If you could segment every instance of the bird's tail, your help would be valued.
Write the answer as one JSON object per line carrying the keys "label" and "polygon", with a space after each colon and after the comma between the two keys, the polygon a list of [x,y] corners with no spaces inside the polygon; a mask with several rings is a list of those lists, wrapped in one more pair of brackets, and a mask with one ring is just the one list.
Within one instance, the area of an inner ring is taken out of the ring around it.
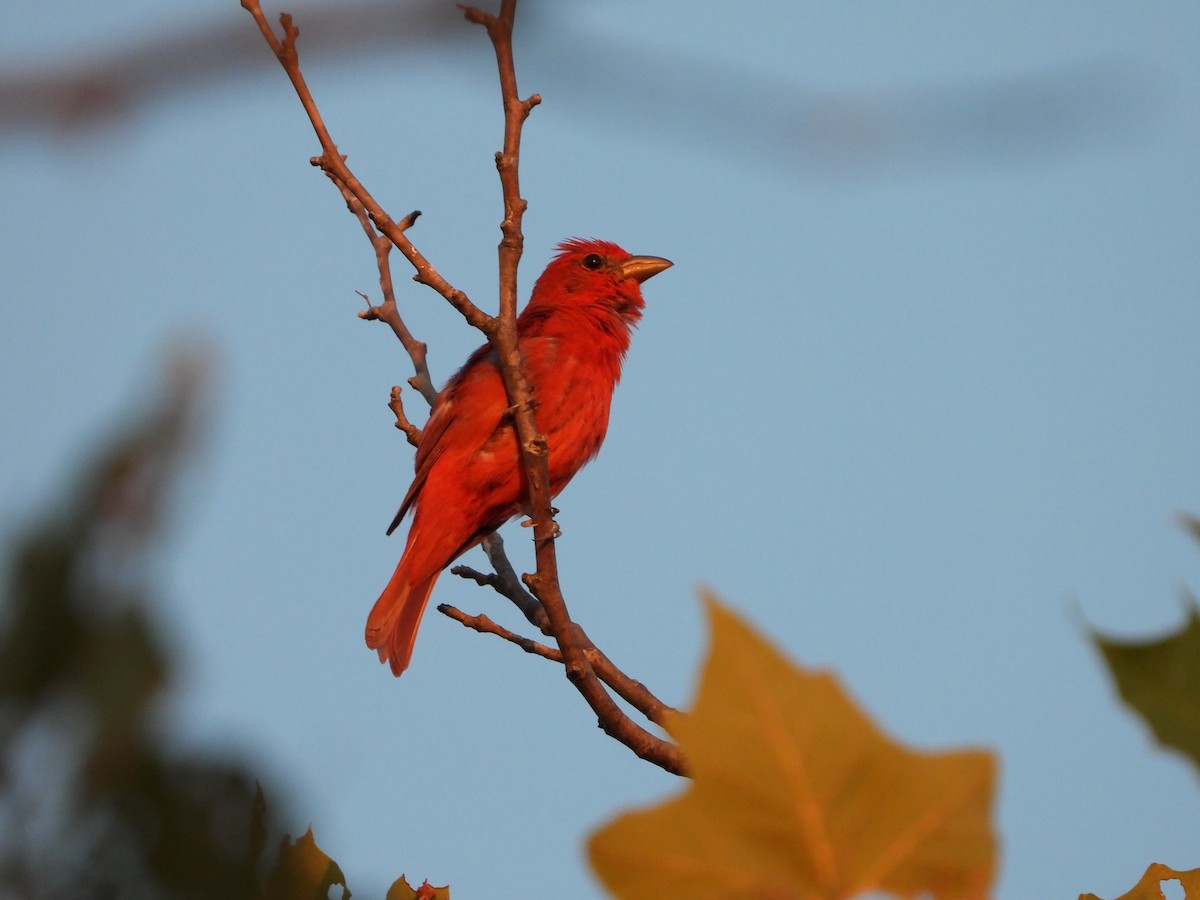
{"label": "bird's tail", "polygon": [[381,662],[389,662],[393,674],[398,677],[403,673],[410,663],[419,626],[440,570],[420,583],[412,583],[408,572],[409,560],[402,558],[391,579],[369,614],[365,634],[367,647],[377,651]]}

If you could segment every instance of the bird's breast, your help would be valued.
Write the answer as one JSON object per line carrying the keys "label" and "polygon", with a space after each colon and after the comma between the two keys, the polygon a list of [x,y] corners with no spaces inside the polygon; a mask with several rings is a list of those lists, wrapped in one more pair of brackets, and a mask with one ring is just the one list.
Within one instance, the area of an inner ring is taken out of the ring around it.
{"label": "bird's breast", "polygon": [[615,379],[603,361],[588,353],[568,352],[560,345],[544,355],[543,364],[528,366],[536,404],[535,413],[539,428],[546,438],[549,448],[549,464],[552,492],[557,493],[583,465],[596,455],[606,434]]}

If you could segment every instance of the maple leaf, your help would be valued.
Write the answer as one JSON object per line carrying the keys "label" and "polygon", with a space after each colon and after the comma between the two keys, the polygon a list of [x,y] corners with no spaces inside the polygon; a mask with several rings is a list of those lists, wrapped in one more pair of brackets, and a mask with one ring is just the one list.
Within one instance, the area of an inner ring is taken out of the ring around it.
{"label": "maple leaf", "polygon": [[[1161,882],[1167,880],[1178,880],[1184,888],[1184,900],[1200,900],[1200,869],[1185,871],[1177,871],[1160,863],[1152,863],[1138,882],[1130,891],[1120,896],[1115,900],[1163,900],[1164,895],[1161,890]],[[1080,894],[1079,900],[1101,900],[1095,894]]]}
{"label": "maple leaf", "polygon": [[622,815],[591,836],[588,849],[593,868],[614,896],[630,900],[664,898],[850,898],[872,890],[907,898],[920,894],[939,900],[986,897],[995,869],[996,840],[989,821],[996,766],[993,754],[981,751],[922,753],[892,743],[849,699],[832,674],[798,668],[713,598],[706,597],[713,642],[692,713],[673,718],[667,727],[688,759],[694,780],[684,793],[655,807]]}

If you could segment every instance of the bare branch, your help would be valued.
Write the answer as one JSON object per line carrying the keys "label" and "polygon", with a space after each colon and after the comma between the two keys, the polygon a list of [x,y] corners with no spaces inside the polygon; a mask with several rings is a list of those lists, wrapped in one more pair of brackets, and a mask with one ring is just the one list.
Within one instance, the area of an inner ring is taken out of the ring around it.
{"label": "bare branch", "polygon": [[[375,252],[383,301],[379,306],[371,304],[366,295],[359,292],[369,306],[358,315],[365,320],[379,320],[388,324],[407,352],[414,366],[414,376],[408,380],[409,385],[419,391],[431,407],[437,395],[427,364],[427,345],[414,337],[408,329],[401,316],[396,302],[390,266],[391,241],[376,230],[363,205],[342,182],[331,176],[331,180],[338,188],[350,211],[356,216]],[[403,231],[407,231],[422,213],[415,209],[396,224]],[[414,435],[406,430],[410,441],[415,444]],[[404,427],[398,414],[397,427]],[[397,399],[393,391],[393,402]]]}
{"label": "bare branch", "polygon": [[[583,654],[599,678],[623,699],[657,725],[665,726],[670,716],[679,714],[678,710],[662,702],[639,681],[631,678],[612,663],[610,659],[591,642],[576,624]],[[545,646],[499,625],[485,615],[470,616],[450,604],[440,604],[437,608],[439,612],[478,632],[496,635],[530,653],[558,663],[563,663],[562,651]],[[482,586],[489,586],[503,594],[500,584],[501,580],[494,574],[481,573],[467,566],[456,566],[451,573],[472,580]]]}
{"label": "bare branch", "polygon": [[[506,557],[499,536],[491,536],[484,545],[497,574],[491,577],[460,566],[451,571],[495,588],[517,605],[529,621],[558,642],[557,651],[504,629],[484,617],[470,617],[454,609],[455,618],[474,629],[499,635],[532,653],[561,661],[569,679],[593,709],[603,730],[642,757],[671,772],[684,775],[685,764],[677,747],[632,722],[605,690],[604,683],[659,725],[674,711],[611,664],[570,618],[559,586],[554,541],[559,533],[550,501],[547,441],[537,428],[532,392],[524,374],[516,326],[516,274],[523,247],[521,223],[527,204],[519,194],[519,155],[522,126],[540,97],[519,98],[511,49],[516,0],[502,0],[499,16],[464,7],[467,19],[486,28],[496,53],[504,111],[504,147],[495,157],[505,203],[499,250],[499,315],[491,318],[447,282],[404,235],[421,213],[415,211],[398,222],[392,220],[351,172],[327,130],[300,69],[296,44],[299,32],[288,14],[281,15],[282,39],[269,27],[258,0],[242,0],[290,79],[322,147],[322,154],[311,159],[338,187],[375,249],[383,300],[377,307],[369,302],[362,318],[386,320],[409,353],[416,374],[408,382],[432,404],[436,397],[425,360],[426,347],[408,332],[395,303],[389,260],[392,245],[415,267],[414,280],[435,289],[474,327],[483,332],[495,349],[517,434],[521,463],[526,477],[528,509],[533,522],[537,573],[523,577],[532,594],[526,591]],[[411,444],[419,443],[421,431],[406,418],[399,387],[392,390],[389,405]]]}
{"label": "bare branch", "polygon": [[[590,639],[579,625],[575,623],[576,637],[584,655],[600,679],[611,688],[624,700],[653,722],[661,727],[665,727],[670,716],[680,714],[678,710],[660,700],[641,682],[632,678],[614,664]],[[682,769],[675,774],[684,774]]]}
{"label": "bare branch", "polygon": [[507,598],[518,608],[528,621],[549,637],[553,635],[544,608],[526,589],[506,555],[502,539],[498,532],[485,539],[482,546],[494,568],[494,573],[485,574],[465,565],[454,566],[450,570],[451,574],[474,581],[478,585],[491,587],[499,594]]}
{"label": "bare branch", "polygon": [[300,69],[296,42],[299,32],[288,13],[281,14],[280,20],[284,33],[282,42],[276,35],[262,12],[259,0],[242,0],[242,6],[252,15],[262,34],[286,72],[309,118],[323,152],[311,161],[351,193],[363,206],[375,227],[387,237],[415,268],[414,280],[432,288],[443,297],[474,327],[490,336],[496,328],[496,320],[475,306],[463,292],[451,286],[405,236],[404,228],[389,216],[353,174],[331,138]]}
{"label": "bare branch", "polygon": [[505,119],[503,150],[495,156],[505,205],[499,250],[500,308],[497,328],[488,335],[498,358],[517,433],[528,493],[528,507],[533,523],[537,571],[523,580],[545,610],[549,628],[559,645],[566,675],[596,713],[600,727],[639,756],[671,772],[683,774],[685,764],[677,746],[646,731],[629,718],[606,691],[579,641],[581,632],[571,620],[560,588],[554,542],[559,532],[553,516],[548,470],[548,444],[536,425],[532,393],[524,375],[516,328],[516,273],[523,247],[521,223],[527,203],[519,194],[519,155],[522,126],[539,99],[536,94],[524,102],[518,95],[512,49],[512,32],[517,0],[502,0],[499,16],[488,14],[472,7],[463,7],[467,20],[485,26],[496,54]]}
{"label": "bare branch", "polygon": [[500,586],[497,590],[513,602],[529,622],[543,633],[549,635],[549,621],[545,610],[541,603],[526,590],[523,583],[506,555],[502,537],[496,532],[483,542],[482,548],[500,580]]}
{"label": "bare branch", "polygon": [[[478,632],[496,635],[530,653],[557,662],[563,661],[560,651],[522,636],[499,625],[485,615],[468,615],[450,604],[440,604],[437,608],[439,612]],[[473,571],[473,576],[478,576],[481,584],[485,583],[487,576]],[[465,571],[457,573],[465,576]],[[466,569],[466,567],[455,567],[459,569]]]}
{"label": "bare branch", "polygon": [[[450,570],[452,574],[475,581],[478,585],[491,587],[514,604],[531,624],[547,636],[554,637],[544,608],[524,587],[507,556],[502,537],[497,533],[490,536],[482,545],[494,570],[491,574],[481,573],[467,566],[456,566]],[[645,685],[627,675],[613,663],[591,640],[579,624],[572,622],[576,641],[601,680],[655,724],[662,726],[669,715],[677,713],[675,709],[659,700]],[[439,607],[441,611],[470,627],[475,626]],[[563,660],[560,654],[552,658],[559,662]]]}
{"label": "bare branch", "polygon": [[389,406],[396,418],[395,424],[398,429],[404,432],[410,444],[415,447],[419,445],[422,430],[410,422],[405,414],[401,397],[402,390],[400,386],[394,386],[391,391]]}

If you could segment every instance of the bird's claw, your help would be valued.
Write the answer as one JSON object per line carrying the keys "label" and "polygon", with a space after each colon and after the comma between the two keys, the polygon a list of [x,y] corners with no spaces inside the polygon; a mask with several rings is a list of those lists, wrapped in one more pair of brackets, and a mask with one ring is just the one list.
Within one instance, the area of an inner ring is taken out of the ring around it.
{"label": "bird's claw", "polygon": [[[562,536],[562,532],[557,522],[552,520],[553,531],[549,537],[551,539],[556,539]],[[535,528],[537,524],[533,519],[526,519],[520,523],[521,527],[526,528]],[[551,515],[557,514],[558,510],[552,507],[551,510]]]}

